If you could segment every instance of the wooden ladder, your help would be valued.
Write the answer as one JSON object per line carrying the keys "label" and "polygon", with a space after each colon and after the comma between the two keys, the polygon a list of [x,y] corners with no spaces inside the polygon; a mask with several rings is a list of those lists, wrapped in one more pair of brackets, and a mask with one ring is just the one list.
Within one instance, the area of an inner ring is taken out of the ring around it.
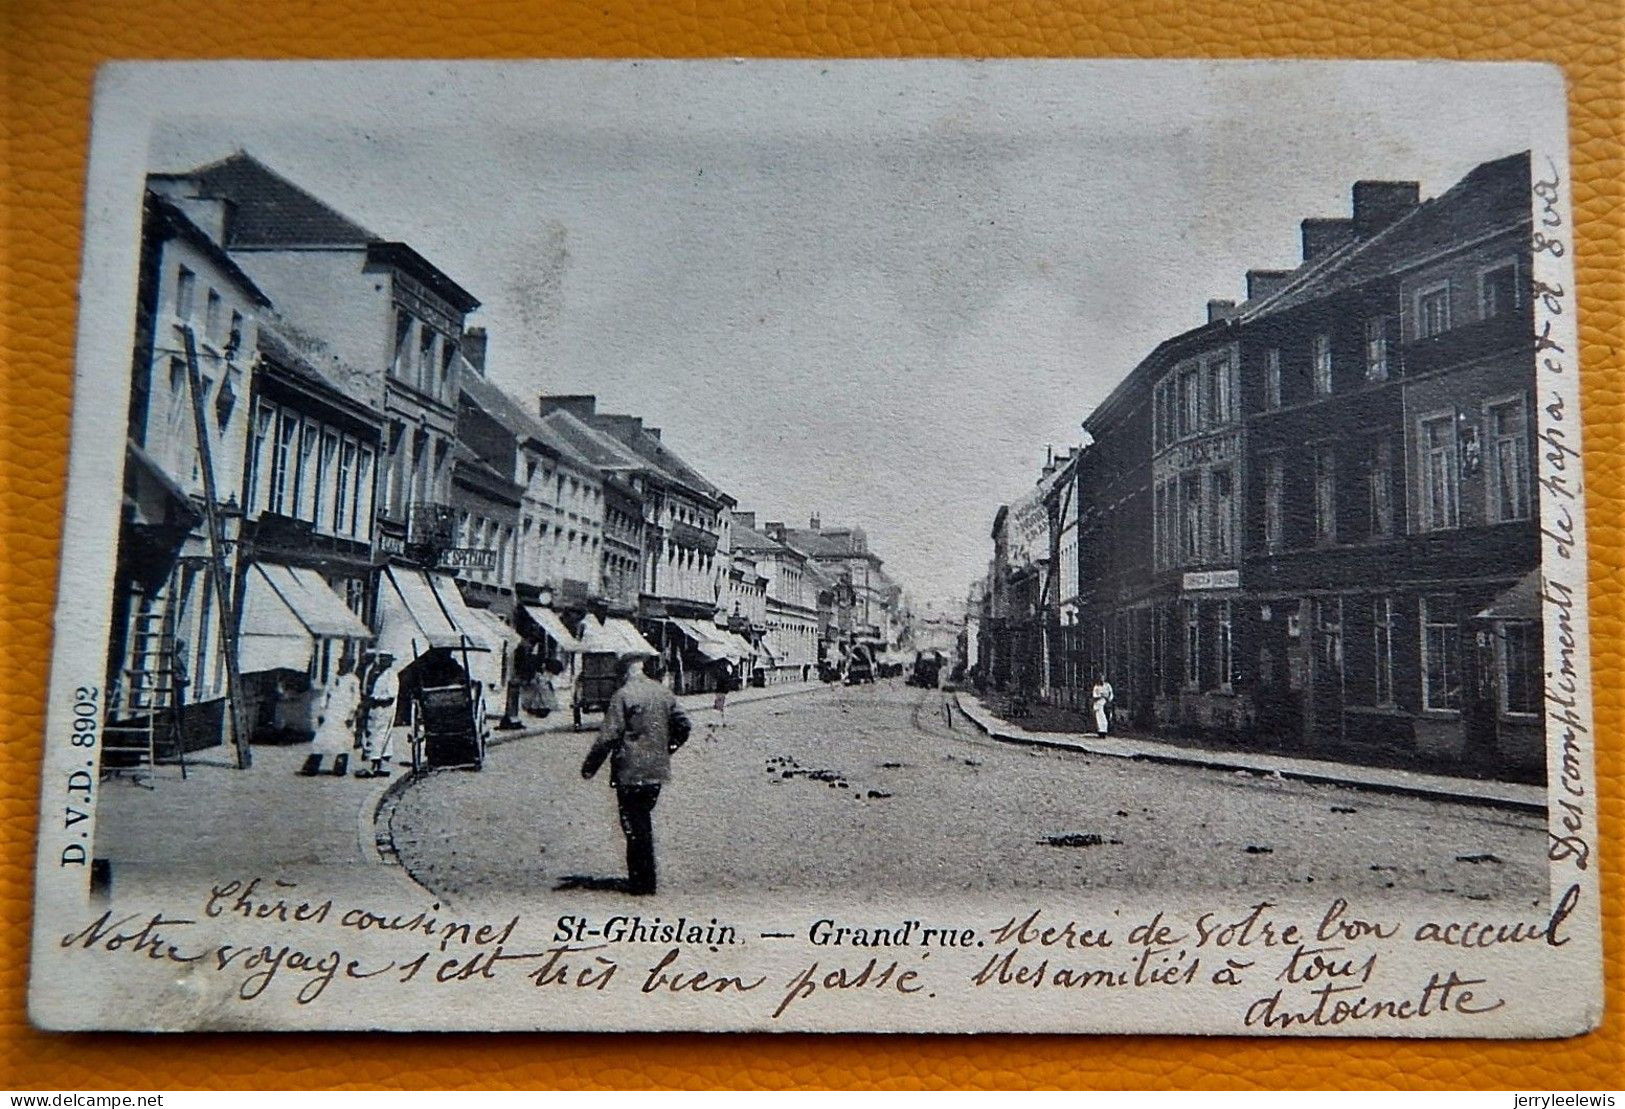
{"label": "wooden ladder", "polygon": [[172,611],[168,589],[165,596],[156,601],[156,610],[141,611],[133,615],[128,650],[128,666],[122,670],[119,688],[108,704],[108,717],[103,728],[103,774],[131,773],[132,780],[141,785],[143,771],[149,776],[165,757],[178,761],[183,780],[187,774],[185,747],[180,725],[180,696]]}

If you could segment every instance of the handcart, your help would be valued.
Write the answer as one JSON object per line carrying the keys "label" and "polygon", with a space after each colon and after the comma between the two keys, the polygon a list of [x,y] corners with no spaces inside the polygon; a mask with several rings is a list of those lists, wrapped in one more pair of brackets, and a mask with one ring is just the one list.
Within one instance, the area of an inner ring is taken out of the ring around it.
{"label": "handcart", "polygon": [[580,672],[575,684],[572,703],[573,723],[575,730],[581,731],[583,712],[602,712],[620,685],[617,670],[618,656],[613,653],[592,652],[580,655]]}
{"label": "handcart", "polygon": [[[430,769],[449,768],[482,769],[488,735],[482,683],[470,678],[468,651],[480,649],[465,643],[461,648],[437,648],[417,657],[423,665],[424,680],[413,692],[409,701],[411,761],[414,774]],[[459,650],[463,656],[460,667],[450,656]]]}

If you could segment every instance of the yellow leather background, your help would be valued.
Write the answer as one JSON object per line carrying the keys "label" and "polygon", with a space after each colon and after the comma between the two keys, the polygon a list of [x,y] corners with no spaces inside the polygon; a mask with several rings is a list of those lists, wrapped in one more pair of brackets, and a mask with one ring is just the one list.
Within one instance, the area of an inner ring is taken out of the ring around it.
{"label": "yellow leather background", "polygon": [[[1622,8],[1619,0],[1191,0],[1108,0],[1094,3],[844,2],[565,0],[259,0],[217,4],[201,0],[0,0],[6,240],[0,256],[0,504],[0,904],[0,1087],[41,1089],[365,1086],[906,1086],[1619,1088],[1625,1071],[1621,940],[1622,650],[1625,646],[1625,543],[1620,524],[1625,496],[1625,378],[1622,374]],[[42,718],[67,450],[67,418],[91,85],[96,65],[110,58],[710,56],[1339,56],[1546,60],[1563,64],[1569,77],[1581,298],[1599,767],[1609,983],[1607,1024],[1592,1036],[1552,1043],[1349,1041],[1283,1043],[1236,1039],[1063,1037],[417,1036],[156,1037],[39,1035],[26,1025],[24,1002]]]}

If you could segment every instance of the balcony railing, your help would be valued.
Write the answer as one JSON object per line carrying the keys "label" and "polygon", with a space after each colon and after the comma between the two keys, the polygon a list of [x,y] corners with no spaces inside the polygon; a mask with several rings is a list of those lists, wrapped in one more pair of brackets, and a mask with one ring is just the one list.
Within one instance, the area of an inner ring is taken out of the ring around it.
{"label": "balcony railing", "polygon": [[453,547],[456,537],[456,512],[450,505],[431,502],[414,502],[409,507],[408,542],[415,545],[438,548]]}

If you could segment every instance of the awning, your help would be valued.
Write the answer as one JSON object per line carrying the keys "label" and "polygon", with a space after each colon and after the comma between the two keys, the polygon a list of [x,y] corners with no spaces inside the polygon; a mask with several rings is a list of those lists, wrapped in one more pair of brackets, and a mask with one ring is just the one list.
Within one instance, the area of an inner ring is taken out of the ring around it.
{"label": "awning", "polygon": [[735,648],[739,659],[746,660],[752,657],[757,653],[755,647],[743,637],[734,632],[724,632]]}
{"label": "awning", "polygon": [[488,648],[494,652],[500,652],[505,646],[510,653],[519,646],[520,638],[518,631],[509,625],[496,613],[488,609],[468,608],[467,612],[473,626],[481,633]]}
{"label": "awning", "polygon": [[524,612],[534,622],[566,653],[580,653],[583,649],[581,640],[570,632],[561,619],[552,609],[538,606],[524,606]]}
{"label": "awning", "polygon": [[654,657],[659,654],[630,623],[622,619],[612,617],[602,621],[590,614],[585,617],[580,641],[582,653],[598,653],[625,656]]}
{"label": "awning", "polygon": [[714,624],[708,629],[703,621],[680,618],[672,618],[667,621],[678,628],[694,645],[697,651],[706,658],[713,661],[722,661],[735,659],[737,653],[732,643],[722,637],[726,634],[715,629]]}
{"label": "awning", "polygon": [[[520,640],[519,633],[503,621],[499,615],[487,609],[469,608],[467,614],[478,631],[482,632],[491,650],[471,656],[469,666],[472,676],[481,681],[488,690],[501,688],[508,679],[511,662]],[[501,702],[487,698],[487,711],[501,711]]]}
{"label": "awning", "polygon": [[135,509],[134,523],[148,525],[174,525],[189,530],[202,522],[203,516],[176,480],[137,443],[126,440],[126,464],[134,481],[126,484],[135,491],[131,500]]}
{"label": "awning", "polygon": [[395,566],[386,567],[380,582],[377,608],[379,617],[378,650],[390,654],[403,666],[431,648],[466,648],[474,650],[491,650],[490,633],[476,624],[451,577]]}
{"label": "awning", "polygon": [[372,634],[315,571],[269,563],[254,563],[245,576],[238,665],[243,673],[257,673],[280,669],[304,672],[308,670],[316,640],[329,638],[370,639]]}
{"label": "awning", "polygon": [[1540,570],[1530,571],[1522,578],[1497,596],[1490,605],[1476,614],[1479,619],[1534,621],[1541,619],[1541,602],[1542,588],[1540,578]]}

